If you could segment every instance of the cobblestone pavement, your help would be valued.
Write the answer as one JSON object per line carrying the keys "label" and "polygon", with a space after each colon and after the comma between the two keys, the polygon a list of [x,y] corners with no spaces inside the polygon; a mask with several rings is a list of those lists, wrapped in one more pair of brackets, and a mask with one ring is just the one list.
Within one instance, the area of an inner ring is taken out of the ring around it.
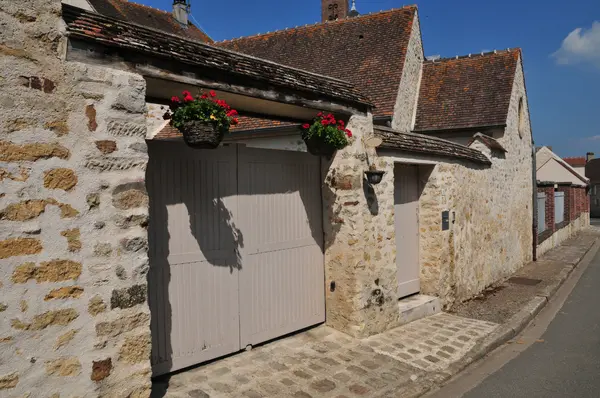
{"label": "cobblestone pavement", "polygon": [[219,397],[290,397],[299,398],[322,397],[404,397],[416,396],[444,378],[443,370],[452,363],[458,360],[472,348],[476,342],[490,332],[496,325],[488,322],[472,320],[446,314],[438,314],[368,339],[358,340],[324,326],[206,365],[171,376],[170,380],[156,382],[153,397],[162,397],[166,388],[166,397],[190,397],[194,398]]}
{"label": "cobblestone pavement", "polygon": [[494,323],[455,316],[443,312],[411,323],[388,332],[371,337],[364,341],[378,353],[389,356],[397,360],[424,370],[444,371],[469,353],[477,342],[489,334],[499,325]]}

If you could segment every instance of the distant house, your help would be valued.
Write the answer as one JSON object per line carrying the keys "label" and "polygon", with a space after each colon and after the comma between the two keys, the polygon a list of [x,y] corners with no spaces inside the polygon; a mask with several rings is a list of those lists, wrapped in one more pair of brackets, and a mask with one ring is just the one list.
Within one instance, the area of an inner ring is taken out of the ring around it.
{"label": "distant house", "polygon": [[537,208],[538,212],[537,221],[537,254],[540,255],[559,244],[576,232],[590,225],[590,203],[588,193],[589,179],[572,167],[547,147],[542,147],[536,152]]}
{"label": "distant house", "polygon": [[588,152],[585,157],[569,157],[561,158],[569,165],[580,174],[585,176],[585,167],[588,162],[594,158],[594,153]]}
{"label": "distant house", "polygon": [[600,217],[600,159],[591,159],[586,163],[585,167],[585,171],[586,177],[588,177],[590,181],[590,212],[592,217]]}

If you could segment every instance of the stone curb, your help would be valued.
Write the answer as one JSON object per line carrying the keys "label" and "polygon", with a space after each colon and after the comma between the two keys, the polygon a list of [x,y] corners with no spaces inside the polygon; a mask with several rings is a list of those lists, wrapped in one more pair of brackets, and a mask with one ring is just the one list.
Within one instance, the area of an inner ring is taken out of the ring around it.
{"label": "stone curb", "polygon": [[[472,363],[482,358],[489,353],[513,338],[521,332],[546,305],[550,299],[562,285],[587,254],[600,242],[600,238],[597,238],[579,258],[565,266],[553,283],[545,288],[542,295],[533,297],[523,308],[509,319],[506,323],[502,324],[486,338],[472,349],[469,354],[457,363],[450,367],[446,376],[442,383],[445,383],[454,377]],[[433,391],[441,386],[437,386],[427,391],[423,391],[423,395]]]}

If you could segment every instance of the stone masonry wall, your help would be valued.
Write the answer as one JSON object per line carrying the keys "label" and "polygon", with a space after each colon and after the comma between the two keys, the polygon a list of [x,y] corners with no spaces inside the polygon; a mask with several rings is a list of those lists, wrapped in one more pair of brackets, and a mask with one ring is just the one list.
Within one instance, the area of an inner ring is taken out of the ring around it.
{"label": "stone masonry wall", "polygon": [[402,76],[397,99],[394,109],[394,113],[392,123],[392,128],[405,132],[413,130],[416,113],[416,109],[422,74],[424,58],[418,12],[415,12],[414,20],[412,24],[412,31],[407,48],[404,66],[402,72]]}
{"label": "stone masonry wall", "polygon": [[150,385],[150,349],[149,310],[146,303],[147,241],[147,197],[144,186],[144,169],[147,162],[145,139],[145,81],[136,75],[63,61],[61,55],[65,47],[60,0],[0,1],[0,196],[0,312],[0,396],[65,397],[148,397]]}
{"label": "stone masonry wall", "polygon": [[368,149],[369,161],[377,161],[377,169],[388,170],[381,184],[371,187],[364,181],[364,171],[368,169],[367,154],[362,142],[364,136],[372,132],[372,121],[370,117],[353,116],[348,124],[354,136],[352,145],[337,153],[332,162],[323,161],[325,180],[323,188],[327,325],[357,337],[376,334],[397,326],[399,321],[397,302],[397,285],[395,255],[393,164],[389,165],[383,158],[374,159],[374,149]]}
{"label": "stone masonry wall", "polygon": [[[532,229],[532,141],[526,100],[524,101],[525,111],[525,124],[521,138],[518,131],[519,117],[518,103],[521,97],[526,97],[522,68],[519,64],[514,83],[506,129],[497,139],[508,152],[504,155],[491,156],[492,164],[491,168],[481,168],[463,165],[441,164],[436,166],[427,183],[421,196],[420,217],[421,245],[420,249],[422,293],[440,296],[446,307],[474,296],[496,281],[507,276],[532,259],[533,234]],[[455,213],[455,222],[448,231],[441,231],[441,213],[444,209]]]}

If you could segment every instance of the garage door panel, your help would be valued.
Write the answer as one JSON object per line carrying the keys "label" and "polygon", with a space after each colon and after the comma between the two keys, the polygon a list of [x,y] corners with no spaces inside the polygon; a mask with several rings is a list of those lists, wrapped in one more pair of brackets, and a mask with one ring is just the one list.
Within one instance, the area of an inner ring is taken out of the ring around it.
{"label": "garage door panel", "polygon": [[237,172],[235,151],[230,148],[225,148],[214,151],[190,150],[181,144],[151,145],[147,182],[151,198],[149,234],[152,238],[150,244],[150,304],[152,315],[153,349],[152,353],[153,373],[157,375],[167,373],[240,350],[239,334],[238,265],[233,234],[226,220],[222,216],[225,209],[233,215],[236,206]]}
{"label": "garage door panel", "polygon": [[320,177],[320,163],[318,158],[304,153],[298,153],[240,148],[238,182],[240,194],[238,203],[240,224],[244,233],[244,246],[241,251],[242,257],[242,267],[240,271],[240,315],[241,345],[256,344],[324,321],[324,269],[323,264]]}
{"label": "garage door panel", "polygon": [[324,280],[322,260],[323,256],[319,247],[314,245],[292,249],[274,251],[244,257],[244,266],[240,275],[242,282],[240,286],[241,308],[241,345],[257,344],[324,321]]}
{"label": "garage door panel", "polygon": [[257,344],[324,321],[325,317],[320,178],[320,160],[305,153],[226,147],[215,150],[192,150],[180,144],[167,144],[163,142],[149,144],[150,158],[147,180],[150,197],[150,299],[153,344],[152,359],[154,375],[159,375],[187,367],[237,351],[248,344]]}

